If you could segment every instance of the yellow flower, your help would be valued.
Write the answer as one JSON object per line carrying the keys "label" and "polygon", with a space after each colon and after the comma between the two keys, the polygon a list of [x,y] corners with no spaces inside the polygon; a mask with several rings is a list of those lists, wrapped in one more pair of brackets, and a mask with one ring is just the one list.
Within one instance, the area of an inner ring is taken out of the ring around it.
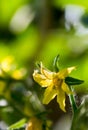
{"label": "yellow flower", "polygon": [[27,125],[25,130],[44,130],[42,129],[46,130],[50,130],[52,123],[50,120],[46,120],[46,121],[40,119],[36,117],[32,117]]}
{"label": "yellow flower", "polygon": [[71,72],[71,71],[75,69],[75,67],[70,67],[62,70],[56,73],[57,72],[52,72],[48,70],[43,67],[42,63],[41,62],[40,69],[41,70],[35,70],[33,74],[33,77],[36,82],[43,87],[46,87],[46,89],[44,93],[43,103],[46,104],[48,104],[51,100],[55,98],[56,95],[57,97],[57,102],[58,102],[60,107],[64,112],[66,111],[65,108],[65,92],[67,95],[72,94],[72,93],[69,88],[67,84],[65,83],[65,79]]}
{"label": "yellow flower", "polygon": [[4,58],[0,64],[0,68],[1,66],[0,71],[0,75],[1,77],[5,77],[7,74],[13,78],[17,80],[18,80],[22,79],[26,76],[27,72],[25,68],[19,68],[18,70],[18,67],[15,62],[14,59],[14,57],[12,56],[7,56],[5,59]]}
{"label": "yellow flower", "polygon": [[3,71],[8,73],[10,71],[14,69],[15,65],[13,65],[14,59],[14,57],[12,56],[7,56],[1,63],[1,67]]}
{"label": "yellow flower", "polygon": [[25,130],[42,130],[42,121],[35,117],[31,118]]}

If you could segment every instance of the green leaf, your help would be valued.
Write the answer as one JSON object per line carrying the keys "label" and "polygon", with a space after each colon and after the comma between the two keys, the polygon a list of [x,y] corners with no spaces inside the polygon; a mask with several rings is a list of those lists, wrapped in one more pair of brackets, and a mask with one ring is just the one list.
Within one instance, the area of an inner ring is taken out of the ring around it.
{"label": "green leaf", "polygon": [[54,58],[53,67],[55,72],[58,72],[59,70],[59,55],[58,55]]}
{"label": "green leaf", "polygon": [[36,62],[35,65],[39,70],[41,66],[41,63],[40,62]]}
{"label": "green leaf", "polygon": [[74,78],[70,77],[66,77],[65,79],[65,83],[67,83],[69,85],[78,85],[83,83],[85,81]]}
{"label": "green leaf", "polygon": [[22,119],[16,123],[12,125],[7,129],[9,130],[13,130],[11,129],[15,130],[13,129],[18,129],[24,126],[27,120],[28,119],[23,118],[25,119]]}

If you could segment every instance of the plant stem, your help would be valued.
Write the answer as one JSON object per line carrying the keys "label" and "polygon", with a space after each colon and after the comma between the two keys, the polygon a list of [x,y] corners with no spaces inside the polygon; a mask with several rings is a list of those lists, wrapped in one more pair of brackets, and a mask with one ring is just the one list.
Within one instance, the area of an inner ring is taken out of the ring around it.
{"label": "plant stem", "polygon": [[[69,97],[70,101],[73,111],[74,115],[77,109],[77,105],[75,99],[74,94],[70,94]],[[74,91],[74,90],[72,86],[70,86],[70,89],[73,93]]]}

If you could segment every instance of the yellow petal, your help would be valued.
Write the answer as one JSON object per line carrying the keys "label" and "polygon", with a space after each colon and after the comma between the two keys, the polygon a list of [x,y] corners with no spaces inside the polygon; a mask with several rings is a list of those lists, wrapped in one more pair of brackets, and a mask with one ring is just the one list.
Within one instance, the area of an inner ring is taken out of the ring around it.
{"label": "yellow petal", "polygon": [[34,71],[33,76],[34,80],[39,84],[41,85],[39,86],[45,87],[49,86],[52,82],[52,80],[47,79],[44,75],[40,74],[36,71]]}
{"label": "yellow petal", "polygon": [[51,87],[53,86],[48,86],[45,91],[43,101],[44,104],[48,104],[52,99],[54,99],[57,94],[57,91],[56,90]]}
{"label": "yellow petal", "polygon": [[75,68],[76,67],[70,67],[65,69],[64,69],[57,73],[58,77],[59,78],[63,79],[69,75]]}
{"label": "yellow petal", "polygon": [[65,94],[63,90],[61,89],[59,89],[57,96],[57,102],[58,102],[61,109],[65,112],[66,112],[65,107]]}
{"label": "yellow petal", "polygon": [[42,71],[45,77],[52,80],[53,76],[53,72],[49,71],[45,69],[42,70],[44,71]]}
{"label": "yellow petal", "polygon": [[72,94],[72,92],[69,88],[67,84],[63,81],[62,86],[61,86],[64,92],[66,92],[67,96],[69,94]]}
{"label": "yellow petal", "polygon": [[40,70],[41,74],[43,74],[46,78],[51,79],[53,78],[53,72],[52,72],[47,69],[43,67],[42,62],[41,62],[40,66],[41,64]]}

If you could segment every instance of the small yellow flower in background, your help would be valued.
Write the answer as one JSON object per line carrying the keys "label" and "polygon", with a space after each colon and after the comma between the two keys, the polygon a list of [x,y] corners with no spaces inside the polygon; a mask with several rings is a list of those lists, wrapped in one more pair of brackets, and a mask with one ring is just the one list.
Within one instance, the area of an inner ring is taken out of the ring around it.
{"label": "small yellow flower in background", "polygon": [[26,68],[18,68],[18,66],[15,62],[15,60],[13,56],[7,56],[5,59],[4,58],[0,64],[0,76],[2,77],[9,76],[17,80],[23,79],[27,74],[27,72]]}
{"label": "small yellow flower in background", "polygon": [[27,73],[26,69],[25,68],[21,68],[17,70],[14,70],[11,76],[15,79],[18,80],[23,79]]}
{"label": "small yellow flower in background", "polygon": [[13,65],[14,59],[14,57],[12,56],[7,56],[1,63],[1,67],[4,72],[8,72],[14,69],[15,67],[15,65]]}
{"label": "small yellow flower in background", "polygon": [[42,121],[35,117],[31,118],[25,130],[42,130]]}
{"label": "small yellow flower in background", "polygon": [[65,98],[65,92],[67,95],[72,94],[72,93],[69,88],[67,84],[65,82],[65,78],[76,68],[74,67],[70,67],[62,70],[56,73],[57,72],[52,72],[43,67],[42,63],[41,62],[40,68],[39,70],[35,70],[33,74],[33,77],[36,82],[40,85],[42,86],[40,87],[46,87],[46,89],[44,93],[43,103],[46,104],[48,104],[51,100],[55,98],[56,95],[57,97],[57,102],[58,102],[60,107],[64,112],[66,111],[65,108],[65,100],[66,96]]}

